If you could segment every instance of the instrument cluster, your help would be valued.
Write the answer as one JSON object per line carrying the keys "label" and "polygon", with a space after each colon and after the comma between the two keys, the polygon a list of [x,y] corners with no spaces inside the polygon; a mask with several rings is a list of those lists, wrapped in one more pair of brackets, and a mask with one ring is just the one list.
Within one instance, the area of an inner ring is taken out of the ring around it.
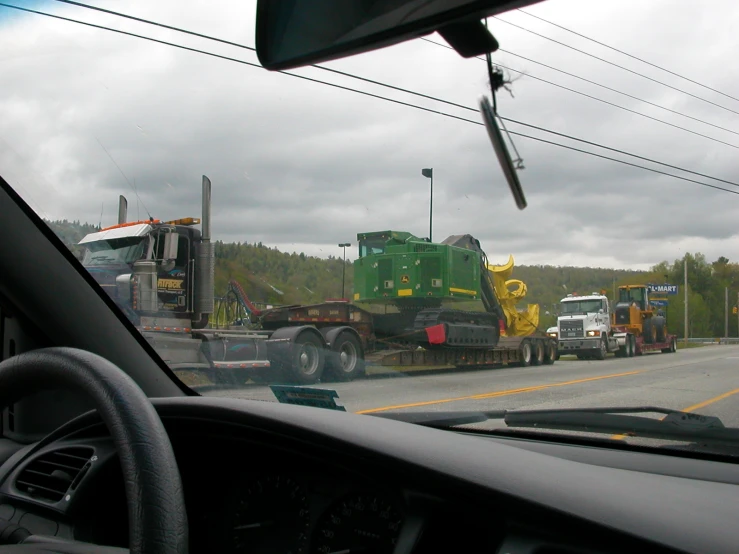
{"label": "instrument cluster", "polygon": [[383,554],[394,553],[403,532],[406,519],[406,506],[403,498],[392,492],[372,487],[356,487],[354,483],[337,482],[309,474],[285,474],[274,472],[266,472],[242,480],[230,495],[228,515],[223,522],[222,536],[228,536],[227,543],[220,546],[223,552],[248,553],[325,554],[361,552]]}

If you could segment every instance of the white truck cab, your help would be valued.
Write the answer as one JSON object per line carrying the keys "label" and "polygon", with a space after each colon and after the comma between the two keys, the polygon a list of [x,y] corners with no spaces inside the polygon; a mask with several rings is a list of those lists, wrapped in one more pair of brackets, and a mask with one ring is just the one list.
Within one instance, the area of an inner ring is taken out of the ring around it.
{"label": "white truck cab", "polygon": [[556,330],[558,337],[558,355],[574,354],[580,359],[604,359],[609,352],[615,352],[619,349],[619,345],[611,330],[611,309],[607,296],[598,293],[583,296],[570,294],[561,300]]}

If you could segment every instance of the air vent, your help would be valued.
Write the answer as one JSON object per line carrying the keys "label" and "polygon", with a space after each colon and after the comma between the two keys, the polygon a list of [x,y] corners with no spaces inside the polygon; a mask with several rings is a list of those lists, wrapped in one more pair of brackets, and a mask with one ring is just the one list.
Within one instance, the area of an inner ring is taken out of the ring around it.
{"label": "air vent", "polygon": [[17,489],[31,497],[57,503],[63,498],[73,484],[77,485],[78,477],[94,453],[94,449],[87,447],[71,447],[45,453],[30,462],[21,472],[16,479],[15,484]]}

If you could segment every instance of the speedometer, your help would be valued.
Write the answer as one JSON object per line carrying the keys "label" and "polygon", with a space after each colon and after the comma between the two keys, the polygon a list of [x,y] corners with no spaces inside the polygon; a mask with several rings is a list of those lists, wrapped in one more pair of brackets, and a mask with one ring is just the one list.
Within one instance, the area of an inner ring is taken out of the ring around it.
{"label": "speedometer", "polygon": [[323,515],[313,537],[311,551],[317,554],[348,553],[362,552],[364,554],[391,554],[398,539],[403,518],[393,503],[379,495],[371,493],[356,493],[347,496],[340,500]]}
{"label": "speedometer", "polygon": [[269,553],[300,554],[306,551],[310,521],[307,494],[303,487],[292,479],[279,476],[265,476],[248,481],[239,493],[232,523],[232,552],[248,553]]}

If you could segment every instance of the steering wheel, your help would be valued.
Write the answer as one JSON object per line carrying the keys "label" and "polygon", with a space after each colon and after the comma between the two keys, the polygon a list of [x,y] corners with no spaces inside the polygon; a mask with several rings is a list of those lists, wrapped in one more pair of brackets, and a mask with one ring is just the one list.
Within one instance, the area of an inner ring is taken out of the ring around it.
{"label": "steering wheel", "polygon": [[[111,436],[119,457],[125,483],[129,522],[129,550],[135,554],[188,554],[188,527],[181,479],[169,438],[159,417],[150,401],[134,381],[117,366],[96,354],[73,348],[52,347],[23,353],[0,362],[0,407],[5,407],[33,393],[52,388],[74,388],[90,396]],[[0,553],[41,551],[69,553],[80,552],[103,552],[108,548],[77,542],[55,542],[0,547]],[[110,548],[110,552],[122,550]]]}

